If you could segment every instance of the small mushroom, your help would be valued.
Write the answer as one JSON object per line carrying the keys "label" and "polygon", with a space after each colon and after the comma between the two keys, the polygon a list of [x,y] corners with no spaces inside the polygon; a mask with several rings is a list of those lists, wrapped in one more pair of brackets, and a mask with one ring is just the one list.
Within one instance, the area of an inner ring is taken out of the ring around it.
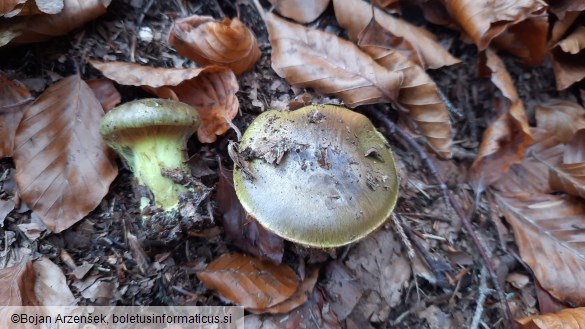
{"label": "small mushroom", "polygon": [[307,246],[326,248],[342,246],[358,240],[376,229],[388,219],[396,203],[398,194],[398,179],[392,153],[386,140],[365,116],[342,107],[329,105],[312,105],[290,112],[268,111],[260,115],[253,121],[244,134],[238,150],[238,155],[245,168],[236,167],[234,174],[234,183],[237,195],[246,211],[267,229],[288,240]]}
{"label": "small mushroom", "polygon": [[[162,175],[160,170],[180,170],[188,173],[186,162],[186,141],[197,129],[199,125],[199,116],[195,108],[177,101],[160,99],[144,99],[126,103],[111,110],[103,117],[100,126],[100,133],[107,144],[123,157],[133,172],[139,184],[148,187],[154,197],[154,205],[166,211],[173,209],[178,205],[179,193],[186,192],[187,188]],[[144,208],[150,200],[141,200],[141,207]]]}

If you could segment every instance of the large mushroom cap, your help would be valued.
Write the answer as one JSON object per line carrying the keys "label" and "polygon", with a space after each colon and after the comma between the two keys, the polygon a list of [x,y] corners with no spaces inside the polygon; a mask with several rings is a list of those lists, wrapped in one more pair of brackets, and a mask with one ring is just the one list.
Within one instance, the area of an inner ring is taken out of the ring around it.
{"label": "large mushroom cap", "polygon": [[268,229],[288,240],[313,247],[336,247],[353,242],[367,235],[381,225],[390,215],[396,203],[398,192],[398,179],[393,157],[386,140],[365,116],[338,106],[326,105],[313,105],[291,112],[268,111],[257,117],[244,134],[239,149],[240,154],[247,162],[247,168],[237,168],[234,173],[234,181],[237,195],[246,211]]}
{"label": "large mushroom cap", "polygon": [[105,141],[109,143],[116,142],[124,135],[135,130],[143,132],[143,128],[148,127],[166,127],[179,132],[184,130],[194,132],[198,127],[200,122],[198,113],[195,108],[187,104],[178,101],[163,99],[142,99],[123,104],[106,113],[101,122],[100,129],[100,133],[103,137]]}

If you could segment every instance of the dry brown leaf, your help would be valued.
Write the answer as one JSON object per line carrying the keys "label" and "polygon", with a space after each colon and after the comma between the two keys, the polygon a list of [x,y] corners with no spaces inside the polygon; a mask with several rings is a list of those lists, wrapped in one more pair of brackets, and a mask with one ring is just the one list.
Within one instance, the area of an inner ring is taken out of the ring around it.
{"label": "dry brown leaf", "polygon": [[175,48],[179,54],[193,60],[202,66],[211,65],[221,65],[229,67],[234,73],[238,75],[253,68],[261,55],[256,39],[251,30],[247,27],[237,18],[231,20],[227,18],[222,21],[216,21],[213,17],[194,15],[174,22],[168,38],[169,44]]}
{"label": "dry brown leaf", "polygon": [[585,234],[582,228],[585,223],[585,204],[578,199],[556,195],[521,192],[517,193],[502,193],[496,193],[496,201],[513,229],[516,242],[519,248],[522,259],[530,266],[539,282],[548,291],[557,299],[579,305],[585,305],[585,291],[581,288],[585,279]]}
{"label": "dry brown leaf", "polygon": [[519,329],[554,329],[558,328],[567,329],[585,329],[585,307],[580,308],[569,309],[564,309],[558,312],[559,313],[549,314],[535,315],[515,320],[520,325]]}
{"label": "dry brown leaf", "polygon": [[60,306],[72,306],[77,304],[76,300],[68,286],[64,275],[60,267],[55,264],[46,257],[43,257],[33,262],[33,266],[35,273],[36,279],[34,283],[34,291],[40,305],[51,306],[59,305]]}
{"label": "dry brown leaf", "polygon": [[563,19],[567,13],[568,14],[571,12],[581,12],[585,10],[585,0],[547,0],[550,7],[550,11],[558,17],[556,18]]}
{"label": "dry brown leaf", "polygon": [[509,171],[498,181],[492,184],[495,189],[502,192],[517,193],[524,192],[528,193],[543,194],[552,193],[549,182],[549,169],[542,161],[556,162],[560,162],[562,157],[564,147],[554,135],[544,129],[538,128],[532,128],[531,133],[537,142],[531,145],[526,151],[526,158],[519,164],[515,164],[511,166]]}
{"label": "dry brown leaf", "polygon": [[574,55],[565,52],[559,47],[555,47],[551,50],[552,58],[552,62],[557,88],[557,90],[563,90],[569,87],[573,84],[585,78],[585,55],[585,51],[579,53]]}
{"label": "dry brown leaf", "polygon": [[0,158],[9,157],[13,155],[14,141],[15,133],[23,114],[21,110],[24,104],[31,101],[33,99],[27,88],[23,85],[14,82],[8,79],[6,75],[0,73]]}
{"label": "dry brown leaf", "polygon": [[509,25],[517,24],[532,15],[539,15],[545,13],[547,6],[542,0],[522,0],[518,1],[502,0],[442,0],[451,16],[472,39],[479,49],[483,50],[487,48],[493,38],[505,31]]}
{"label": "dry brown leaf", "polygon": [[23,105],[33,100],[33,99],[28,89],[23,85],[18,82],[12,81],[4,74],[0,74],[0,114],[3,113],[10,112]]}
{"label": "dry brown leaf", "polygon": [[111,80],[103,78],[102,79],[86,80],[86,82],[91,89],[102,106],[104,112],[106,112],[113,108],[121,102],[121,95],[115,87]]}
{"label": "dry brown leaf", "polygon": [[494,47],[505,51],[523,60],[523,63],[530,66],[536,66],[542,64],[548,52],[547,38],[549,27],[547,15],[537,15],[528,17],[517,24],[509,25],[503,32],[493,39],[492,44]]}
{"label": "dry brown leaf", "polygon": [[301,283],[293,295],[285,301],[265,309],[246,309],[250,312],[256,314],[261,314],[265,313],[272,314],[285,314],[290,312],[296,308],[304,304],[308,300],[308,296],[312,294],[314,288],[318,278],[319,270],[317,267],[315,267],[308,270],[307,276]]}
{"label": "dry brown leaf", "polygon": [[423,68],[394,48],[394,44],[399,43],[403,40],[398,39],[382,26],[373,18],[366,28],[360,33],[358,45],[378,63],[391,71],[403,73],[403,80],[396,103],[414,121],[425,137],[434,151],[444,158],[451,158],[452,128],[447,110],[436,85]]}
{"label": "dry brown leaf", "polygon": [[2,16],[9,13],[12,15],[11,11],[15,10],[18,6],[26,2],[26,0],[2,0],[4,1],[0,1],[0,16]]}
{"label": "dry brown leaf", "polygon": [[496,108],[499,115],[488,127],[484,133],[478,154],[470,170],[470,174],[476,187],[480,190],[496,181],[507,172],[511,165],[521,162],[524,158],[526,149],[533,141],[522,102],[519,98],[511,77],[502,61],[493,50],[487,49],[484,54],[485,70],[489,71],[492,83],[498,88],[503,95],[503,99],[496,99]]}
{"label": "dry brown leaf", "polygon": [[0,23],[0,47],[10,43],[15,44],[19,44],[44,41],[54,36],[65,34],[70,31],[77,28],[101,15],[105,13],[108,5],[112,0],[64,0],[64,6],[62,11],[54,15],[36,15],[28,17],[17,17],[5,20]]}
{"label": "dry brown leaf", "polygon": [[330,0],[268,0],[272,5],[276,5],[276,11],[283,16],[294,20],[300,23],[308,23],[313,21],[319,17],[325,10],[329,4]]}
{"label": "dry brown leaf", "polygon": [[108,192],[110,184],[117,175],[116,165],[99,134],[99,123],[103,113],[101,105],[85,82],[75,75],[62,80],[51,86],[29,106],[24,111],[24,116],[18,128],[15,141],[14,157],[17,184],[21,198],[41,219],[50,230],[57,233],[62,231],[79,221],[97,206]]}
{"label": "dry brown leaf", "polygon": [[12,267],[0,269],[0,309],[4,306],[32,306],[39,305],[34,292],[35,274],[31,260],[26,259]]}
{"label": "dry brown leaf", "polygon": [[386,12],[391,13],[400,13],[400,0],[373,0],[372,2],[377,6],[384,9]]}
{"label": "dry brown leaf", "polygon": [[578,26],[574,31],[565,38],[558,43],[558,47],[560,47],[563,52],[568,53],[574,55],[579,53],[585,46],[585,26]]}
{"label": "dry brown leaf", "polygon": [[221,256],[210,263],[206,269],[197,273],[199,280],[209,289],[215,290],[222,296],[240,306],[247,308],[264,309],[280,303],[291,297],[299,286],[299,281],[295,273],[289,266],[284,264],[276,265],[270,262],[263,262],[256,258],[244,254],[230,253]]}
{"label": "dry brown leaf", "polygon": [[395,101],[403,78],[400,72],[392,72],[379,65],[369,56],[352,43],[329,33],[305,27],[301,25],[290,23],[271,14],[267,14],[265,19],[268,29],[272,46],[272,66],[279,76],[285,78],[287,82],[298,87],[310,87],[323,94],[339,97],[350,107],[367,104]]}
{"label": "dry brown leaf", "polygon": [[562,161],[550,161],[542,160],[550,169],[549,181],[552,188],[558,191],[562,191],[574,196],[578,196],[585,199],[585,128],[578,131],[570,142],[564,147]]}
{"label": "dry brown leaf", "polygon": [[583,65],[585,57],[585,51],[582,51],[585,46],[585,27],[579,26],[569,35],[560,41],[551,49],[553,68],[557,85],[557,89],[561,90],[569,87],[574,83],[582,80],[585,76],[585,65]]}
{"label": "dry brown leaf", "polygon": [[265,228],[256,221],[249,219],[245,210],[237,197],[233,184],[233,172],[225,169],[222,167],[219,172],[219,178],[216,197],[218,211],[221,215],[221,222],[224,228],[225,237],[230,240],[242,250],[260,258],[269,260],[276,264],[281,264],[284,251],[284,240],[280,237]]}
{"label": "dry brown leaf", "polygon": [[13,10],[5,14],[4,17],[9,17],[30,15],[45,14],[56,14],[62,11],[64,4],[64,0],[26,0],[17,5]]}
{"label": "dry brown leaf", "polygon": [[548,43],[550,47],[554,46],[564,35],[573,25],[573,24],[579,16],[581,12],[567,12],[563,19],[560,19],[555,22],[552,28],[551,35]]}
{"label": "dry brown leaf", "polygon": [[[460,63],[458,59],[449,54],[437,41],[435,36],[429,32],[400,19],[394,17],[375,7],[375,16],[377,21],[386,29],[396,36],[404,38],[414,46],[423,59],[426,67],[433,69]],[[358,41],[358,34],[368,25],[372,18],[372,8],[370,4],[361,0],[333,0],[337,20],[340,25],[347,30],[351,40]]]}
{"label": "dry brown leaf", "polygon": [[567,143],[570,141],[577,130],[585,128],[585,109],[578,104],[574,102],[564,100],[554,99],[542,104],[536,106],[535,111],[537,123],[537,126],[546,130],[555,135],[561,143]]}
{"label": "dry brown leaf", "polygon": [[103,73],[106,77],[115,81],[119,84],[126,85],[140,86],[161,98],[170,98],[184,102],[196,108],[200,114],[201,124],[197,132],[198,140],[204,143],[210,143],[215,141],[217,137],[230,129],[229,123],[238,114],[239,102],[235,94],[239,89],[237,79],[231,70],[225,67],[217,66],[211,66],[196,69],[190,68],[182,69],[168,68],[157,68],[122,62],[111,62],[105,63],[94,61],[89,61],[92,65]]}

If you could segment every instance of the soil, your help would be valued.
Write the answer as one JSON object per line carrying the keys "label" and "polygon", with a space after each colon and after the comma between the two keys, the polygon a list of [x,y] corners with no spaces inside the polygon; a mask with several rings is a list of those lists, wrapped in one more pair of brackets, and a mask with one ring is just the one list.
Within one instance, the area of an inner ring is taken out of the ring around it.
{"label": "soil", "polygon": [[[326,251],[305,249],[292,243],[270,242],[264,251],[256,254],[276,260],[265,252],[284,247],[281,259],[302,275],[306,266],[315,266],[320,269],[316,288],[304,306],[285,315],[248,315],[245,327],[256,328],[281,326],[363,328],[467,328],[476,311],[481,282],[486,278],[478,252],[458,219],[442,198],[439,189],[413,150],[404,147],[380,126],[380,130],[388,137],[399,168],[401,193],[395,211],[403,225],[390,221],[373,235],[350,246]],[[3,265],[12,263],[20,253],[30,253],[36,258],[44,255],[63,269],[71,289],[80,304],[145,305],[226,305],[225,301],[198,280],[195,273],[220,255],[232,251],[256,249],[233,237],[234,232],[223,225],[221,219],[225,219],[218,206],[218,183],[233,163],[228,153],[228,143],[237,139],[236,132],[230,131],[213,144],[200,144],[194,136],[189,142],[190,164],[202,194],[186,216],[201,218],[204,226],[170,224],[160,230],[168,233],[163,237],[146,234],[132,173],[120,162],[120,173],[102,203],[83,220],[64,232],[55,235],[45,230],[38,236],[29,235],[20,225],[36,220],[24,203],[7,215],[0,230]],[[45,43],[0,49],[0,69],[26,85],[36,96],[60,78],[79,73],[85,79],[100,78],[100,74],[88,64],[88,59],[128,61],[159,67],[194,67],[193,63],[177,54],[166,43],[166,36],[173,19],[191,14],[208,15],[218,18],[238,16],[257,36],[263,54],[255,69],[239,77],[241,115],[233,122],[242,132],[259,113],[271,108],[297,107],[309,103],[340,103],[307,90],[292,88],[270,68],[270,46],[263,22],[252,5],[244,1],[180,1],[114,0],[105,15],[68,34]],[[417,8],[404,7],[404,17],[436,34],[446,48],[465,64],[431,71],[431,76],[454,106],[455,156],[454,161],[442,161],[430,155],[457,200],[469,210],[475,197],[466,180],[466,171],[477,150],[484,129],[492,116],[494,88],[487,79],[478,78],[478,54],[475,47],[461,42],[457,33],[425,22]],[[490,254],[514,317],[530,315],[538,311],[536,292],[531,274],[521,262],[511,233],[490,200],[481,198],[473,221],[476,231]],[[502,55],[533,121],[532,105],[552,97],[579,99],[570,90],[561,95],[556,92],[550,63],[534,68],[523,67],[513,58]],[[494,293],[489,293],[481,320],[486,328],[506,328],[500,302]],[[11,200],[15,194],[14,165],[9,158],[0,161],[0,201]],[[311,26],[344,36],[331,7]],[[134,87],[117,86],[124,102],[149,95]],[[72,271],[64,259],[70,256],[78,266],[89,264],[85,275]],[[148,28],[153,37],[152,41],[135,36],[139,26]],[[380,106],[380,110],[395,120],[398,115],[388,106]],[[530,277],[527,283],[518,286],[512,278]],[[415,251],[411,258],[405,241],[410,241]],[[319,122],[321,118],[310,115],[309,122]],[[260,231],[257,244],[266,243]]]}

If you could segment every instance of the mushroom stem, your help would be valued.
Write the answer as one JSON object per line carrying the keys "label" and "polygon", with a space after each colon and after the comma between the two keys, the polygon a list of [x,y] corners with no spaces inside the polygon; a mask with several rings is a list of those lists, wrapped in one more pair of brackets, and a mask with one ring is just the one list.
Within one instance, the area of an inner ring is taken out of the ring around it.
{"label": "mushroom stem", "polygon": [[126,159],[130,165],[140,185],[147,186],[154,196],[155,205],[166,211],[174,208],[178,205],[179,199],[179,193],[187,191],[187,188],[174,182],[169,178],[161,175],[161,169],[179,169],[186,172],[188,169],[185,164],[186,159],[184,150],[185,142],[176,139],[176,134],[171,135],[160,135],[153,139],[147,139],[136,141],[132,154],[131,159]]}

